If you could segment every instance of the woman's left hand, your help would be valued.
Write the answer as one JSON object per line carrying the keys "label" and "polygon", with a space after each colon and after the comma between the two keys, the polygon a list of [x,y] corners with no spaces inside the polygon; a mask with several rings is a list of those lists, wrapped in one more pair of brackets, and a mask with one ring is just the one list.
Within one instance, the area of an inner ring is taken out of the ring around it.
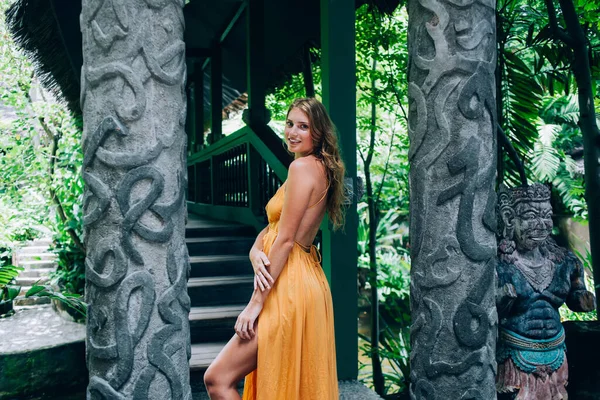
{"label": "woman's left hand", "polygon": [[256,321],[263,307],[262,303],[255,302],[251,301],[240,314],[238,317],[234,328],[236,333],[241,339],[245,340],[249,340],[253,338],[256,334],[255,329],[256,325]]}

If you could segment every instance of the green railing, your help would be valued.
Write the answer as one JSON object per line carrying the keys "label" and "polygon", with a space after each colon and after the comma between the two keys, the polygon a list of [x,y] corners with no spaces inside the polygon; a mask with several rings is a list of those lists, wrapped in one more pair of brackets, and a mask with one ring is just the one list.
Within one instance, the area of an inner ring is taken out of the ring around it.
{"label": "green railing", "polygon": [[274,144],[272,130],[270,138],[271,146],[267,145],[250,127],[245,127],[188,157],[188,209],[192,212],[217,219],[232,221],[254,226],[259,230],[267,223],[265,209],[266,204],[287,177],[287,166],[272,148]]}

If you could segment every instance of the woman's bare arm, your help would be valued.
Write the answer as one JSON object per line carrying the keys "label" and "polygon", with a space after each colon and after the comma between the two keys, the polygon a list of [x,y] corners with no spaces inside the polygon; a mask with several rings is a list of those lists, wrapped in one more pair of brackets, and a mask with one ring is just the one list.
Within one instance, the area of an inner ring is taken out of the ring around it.
{"label": "woman's bare arm", "polygon": [[269,259],[263,251],[263,238],[268,231],[268,225],[258,235],[255,242],[250,251],[249,256],[255,275],[254,280],[254,289],[260,288],[263,291],[270,287],[269,281],[273,285],[274,281],[267,269],[270,264]]}
{"label": "woman's bare arm", "polygon": [[[275,282],[281,273],[295,242],[295,237],[303,217],[308,208],[310,199],[316,183],[317,175],[312,173],[308,164],[309,160],[300,158],[291,163],[288,173],[288,177],[282,212],[280,217],[278,234],[273,244],[269,254],[270,266],[268,270]],[[250,301],[262,304],[270,292],[270,288],[264,291],[255,290]]]}
{"label": "woman's bare arm", "polygon": [[266,226],[258,235],[250,251],[250,258],[252,255],[253,251],[257,250],[259,251],[263,251],[263,243],[262,243],[264,235],[266,234],[268,230],[268,226]]}

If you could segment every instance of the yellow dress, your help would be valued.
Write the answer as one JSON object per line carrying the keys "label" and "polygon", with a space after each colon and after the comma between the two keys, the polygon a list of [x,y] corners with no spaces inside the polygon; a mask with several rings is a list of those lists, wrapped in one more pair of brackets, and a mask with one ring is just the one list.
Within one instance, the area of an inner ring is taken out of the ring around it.
{"label": "yellow dress", "polygon": [[[320,258],[316,246],[306,249],[300,243],[295,243],[286,263],[267,298],[258,319],[257,337],[258,341],[257,368],[245,377],[243,400],[339,400],[335,350],[333,309],[330,289],[320,263]],[[263,238],[264,253],[268,256],[278,232],[278,225],[283,205],[285,183],[270,200],[266,207],[269,224],[268,231]]]}

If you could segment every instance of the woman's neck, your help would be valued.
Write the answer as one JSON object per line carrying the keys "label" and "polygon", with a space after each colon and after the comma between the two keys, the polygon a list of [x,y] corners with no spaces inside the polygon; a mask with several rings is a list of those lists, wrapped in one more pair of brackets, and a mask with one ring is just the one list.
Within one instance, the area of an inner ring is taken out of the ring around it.
{"label": "woman's neck", "polygon": [[295,155],[294,159],[298,159],[300,158],[309,156],[313,154],[314,153],[310,152],[308,153],[294,153]]}

